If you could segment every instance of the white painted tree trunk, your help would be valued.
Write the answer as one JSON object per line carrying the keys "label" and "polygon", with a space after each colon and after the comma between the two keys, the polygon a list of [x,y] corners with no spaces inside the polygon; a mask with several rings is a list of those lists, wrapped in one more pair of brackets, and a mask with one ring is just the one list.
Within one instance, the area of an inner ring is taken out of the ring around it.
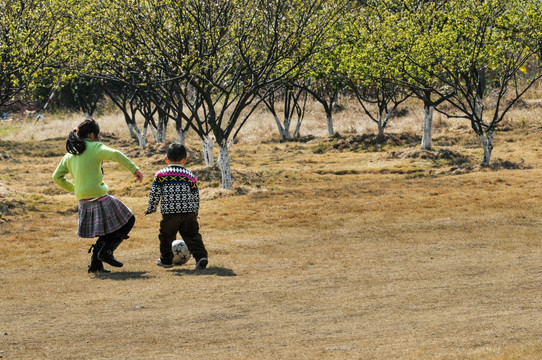
{"label": "white painted tree trunk", "polygon": [[382,113],[384,114],[380,114],[379,117],[377,124],[378,124],[378,136],[383,136],[385,128],[388,122],[390,117],[391,117],[391,113]]}
{"label": "white painted tree trunk", "polygon": [[130,135],[130,137],[135,140],[139,139],[138,138],[134,130],[133,126],[134,125],[127,121],[126,122]]}
{"label": "white painted tree trunk", "polygon": [[207,136],[206,138],[201,140],[202,144],[203,158],[204,156],[205,164],[208,166],[214,166],[214,157],[213,150],[215,142],[214,143],[214,138],[211,136]]}
{"label": "white painted tree trunk", "polygon": [[184,131],[180,128],[178,128],[177,131],[177,141],[182,144],[185,145],[185,139],[186,135]]}
{"label": "white painted tree trunk", "polygon": [[423,131],[421,145],[421,150],[430,150],[432,146],[432,140],[433,120],[434,106],[426,105],[424,107],[423,127]]}
{"label": "white painted tree trunk", "polygon": [[[482,163],[482,165],[489,165],[490,163],[493,146],[493,130],[484,131],[482,126],[479,126],[478,134],[483,148],[484,153]],[[482,123],[483,110],[484,108],[482,99],[480,95],[477,95],[475,99],[475,104],[474,119],[476,123],[481,125]]]}
{"label": "white painted tree trunk", "polygon": [[146,140],[146,136],[142,133],[138,133],[138,137],[139,145],[143,150],[146,146],[147,141]]}
{"label": "white painted tree trunk", "polygon": [[334,130],[333,125],[332,116],[331,114],[327,114],[326,117],[327,117],[327,121],[328,135],[332,136],[333,134],[334,136]]}
{"label": "white painted tree trunk", "polygon": [[219,146],[219,155],[218,164],[221,170],[222,178],[222,189],[231,189],[232,185],[232,176],[230,167],[229,152],[229,147],[224,140]]}
{"label": "white painted tree trunk", "polygon": [[295,139],[299,138],[300,134],[300,129],[302,124],[302,120],[300,117],[297,122],[293,134],[293,138]]}
{"label": "white painted tree trunk", "polygon": [[484,157],[483,155],[482,165],[489,165],[490,163],[493,147],[493,138],[494,134],[492,130],[485,132],[485,134],[481,134],[479,137],[484,151]]}
{"label": "white painted tree trunk", "polygon": [[156,130],[154,126],[151,123],[150,125],[151,133],[152,133],[154,141],[157,142],[158,135]]}
{"label": "white painted tree trunk", "polygon": [[285,120],[285,122],[284,127],[282,124],[278,116],[275,113],[274,117],[279,133],[281,141],[282,140],[290,140],[291,138],[289,131],[289,121]]}
{"label": "white painted tree trunk", "polygon": [[[144,125],[143,130],[141,134],[141,138],[140,145],[143,149],[144,148],[146,147],[147,139],[147,134],[148,126],[146,125]],[[142,143],[143,141],[143,145]]]}
{"label": "white painted tree trunk", "polygon": [[141,148],[145,148],[146,146],[146,140],[142,133],[135,122],[133,123],[128,123],[127,125],[129,129],[131,134],[135,134],[138,140],[139,145]]}
{"label": "white painted tree trunk", "polygon": [[157,137],[156,139],[157,143],[162,143],[164,142],[166,138],[167,124],[166,122],[159,118],[158,121]]}

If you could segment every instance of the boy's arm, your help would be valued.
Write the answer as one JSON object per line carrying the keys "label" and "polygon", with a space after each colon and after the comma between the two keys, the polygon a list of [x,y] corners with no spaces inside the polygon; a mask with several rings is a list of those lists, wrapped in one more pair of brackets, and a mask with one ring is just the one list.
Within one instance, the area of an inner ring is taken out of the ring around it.
{"label": "boy's arm", "polygon": [[197,184],[197,182],[195,188],[195,189],[193,193],[193,197],[196,205],[196,213],[199,213],[200,198],[199,194],[199,190]]}
{"label": "boy's arm", "polygon": [[149,196],[148,206],[144,214],[148,214],[156,212],[161,196],[161,190],[159,186],[157,185],[155,181],[152,182],[150,191]]}

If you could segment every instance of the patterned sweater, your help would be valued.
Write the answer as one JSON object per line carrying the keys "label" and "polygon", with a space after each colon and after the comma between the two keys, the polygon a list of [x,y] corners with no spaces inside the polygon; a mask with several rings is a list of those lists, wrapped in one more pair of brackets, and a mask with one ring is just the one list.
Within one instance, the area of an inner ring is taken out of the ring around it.
{"label": "patterned sweater", "polygon": [[147,214],[156,212],[159,201],[161,214],[198,213],[199,209],[199,192],[197,184],[197,180],[194,174],[180,165],[170,165],[157,172],[152,182],[149,197],[148,207],[145,212]]}

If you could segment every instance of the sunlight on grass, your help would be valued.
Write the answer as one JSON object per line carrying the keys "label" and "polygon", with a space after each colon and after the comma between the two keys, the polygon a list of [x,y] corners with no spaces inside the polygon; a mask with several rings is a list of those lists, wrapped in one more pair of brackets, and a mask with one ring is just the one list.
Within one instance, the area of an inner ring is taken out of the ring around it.
{"label": "sunlight on grass", "polygon": [[[193,261],[168,270],[157,267],[159,214],[144,216],[150,183],[155,172],[163,166],[164,146],[151,141],[143,151],[130,139],[121,115],[113,114],[99,117],[105,143],[126,153],[141,167],[146,179],[141,184],[117,164],[104,162],[105,183],[136,213],[135,228],[114,254],[126,265],[106,275],[87,275],[92,239],[77,238],[77,200],[57,187],[50,177],[64,153],[67,133],[82,119],[77,113],[45,117],[39,122],[23,120],[17,126],[0,123],[0,261],[2,342],[0,357],[26,359],[112,358],[134,358],[134,353],[150,360],[164,358],[175,345],[181,357],[218,359],[457,359],[537,359],[542,357],[540,297],[542,210],[540,120],[525,108],[512,111],[504,131],[497,132],[492,166],[481,167],[479,141],[462,121],[437,118],[433,150],[420,151],[419,108],[410,102],[406,117],[396,118],[383,140],[376,140],[374,127],[348,106],[336,115],[338,135],[328,136],[324,120],[314,104],[302,128],[303,141],[279,143],[273,121],[264,110],[242,132],[239,141],[231,147],[233,189],[220,189],[220,169],[204,166],[199,138],[190,133],[186,141],[192,155],[188,166],[199,179],[201,202],[199,220],[210,263],[207,270],[196,272]],[[172,342],[172,334],[192,332],[198,336],[185,336]],[[172,126],[167,141],[175,141]]]}

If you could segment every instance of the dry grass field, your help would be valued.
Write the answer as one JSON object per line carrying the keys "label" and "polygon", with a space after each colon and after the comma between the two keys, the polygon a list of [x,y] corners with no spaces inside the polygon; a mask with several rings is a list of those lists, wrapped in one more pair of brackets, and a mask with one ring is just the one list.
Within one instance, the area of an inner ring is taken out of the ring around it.
{"label": "dry grass field", "polygon": [[162,166],[164,146],[152,143],[143,151],[130,142],[119,115],[99,116],[105,144],[125,151],[142,169],[146,177],[142,185],[115,164],[105,164],[105,178],[113,193],[133,209],[138,219],[130,237],[115,253],[125,266],[105,275],[87,274],[89,240],[76,237],[77,203],[73,195],[65,193],[52,182],[51,175],[64,152],[66,134],[81,119],[76,116],[48,115],[37,123],[30,119],[0,123],[0,359],[478,359],[542,359],[542,142],[541,107],[534,105],[516,109],[496,135],[491,167],[481,168],[482,149],[467,124],[436,117],[433,151],[419,151],[421,114],[413,106],[405,117],[394,119],[382,144],[367,134],[376,130],[347,110],[337,114],[335,125],[340,136],[328,137],[319,110],[310,111],[302,127],[303,142],[277,142],[275,124],[262,112],[259,122],[249,123],[230,152],[235,185],[229,192],[219,189],[219,172],[202,165],[199,141],[191,135],[187,141],[191,156],[187,165],[199,178],[202,198],[200,215],[201,231],[210,254],[208,269],[195,272],[193,259],[183,267],[157,268],[159,214],[143,216],[152,174]]}

